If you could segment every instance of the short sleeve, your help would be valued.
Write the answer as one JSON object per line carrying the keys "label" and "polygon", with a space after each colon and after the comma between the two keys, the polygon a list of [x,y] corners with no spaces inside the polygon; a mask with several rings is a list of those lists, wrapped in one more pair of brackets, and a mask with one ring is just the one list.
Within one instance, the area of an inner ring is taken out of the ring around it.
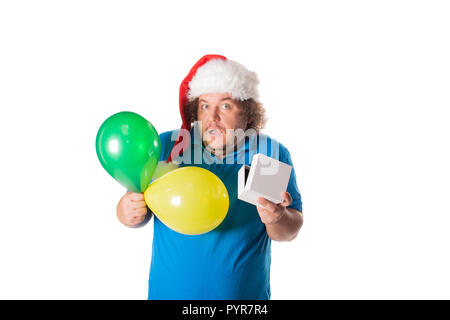
{"label": "short sleeve", "polygon": [[164,132],[159,135],[161,144],[161,150],[160,161],[164,161],[167,159],[172,148],[178,135],[178,130],[171,130],[173,131],[168,131]]}
{"label": "short sleeve", "polygon": [[281,161],[292,166],[290,178],[288,183],[287,192],[291,195],[293,202],[287,208],[293,208],[301,212],[302,212],[302,200],[300,192],[298,188],[295,170],[292,161],[290,154],[287,148],[280,144],[280,161]]}

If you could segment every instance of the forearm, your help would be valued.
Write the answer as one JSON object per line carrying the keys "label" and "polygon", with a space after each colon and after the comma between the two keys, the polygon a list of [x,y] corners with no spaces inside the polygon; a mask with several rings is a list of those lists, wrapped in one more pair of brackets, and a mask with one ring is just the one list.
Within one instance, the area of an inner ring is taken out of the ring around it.
{"label": "forearm", "polygon": [[297,235],[303,223],[303,215],[300,211],[290,208],[286,208],[286,212],[279,221],[271,224],[267,223],[266,226],[266,230],[270,238],[275,241],[290,241],[294,239]]}

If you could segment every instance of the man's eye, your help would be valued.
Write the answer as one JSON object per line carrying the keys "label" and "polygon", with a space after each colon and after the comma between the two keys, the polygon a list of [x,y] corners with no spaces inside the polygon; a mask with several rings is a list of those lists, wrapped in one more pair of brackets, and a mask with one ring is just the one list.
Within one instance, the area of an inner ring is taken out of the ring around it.
{"label": "man's eye", "polygon": [[208,105],[207,104],[203,104],[202,106],[201,104],[201,109],[207,109]]}
{"label": "man's eye", "polygon": [[228,104],[223,104],[222,107],[222,109],[229,109],[232,107]]}

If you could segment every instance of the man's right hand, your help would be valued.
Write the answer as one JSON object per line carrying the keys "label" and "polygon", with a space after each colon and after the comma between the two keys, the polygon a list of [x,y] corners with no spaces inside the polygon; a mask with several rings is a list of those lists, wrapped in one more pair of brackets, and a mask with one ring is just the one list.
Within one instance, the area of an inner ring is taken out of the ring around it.
{"label": "man's right hand", "polygon": [[120,222],[125,225],[129,227],[135,227],[144,221],[145,217],[147,213],[147,206],[144,200],[144,193],[139,193],[127,192],[120,200],[117,206],[117,216]]}

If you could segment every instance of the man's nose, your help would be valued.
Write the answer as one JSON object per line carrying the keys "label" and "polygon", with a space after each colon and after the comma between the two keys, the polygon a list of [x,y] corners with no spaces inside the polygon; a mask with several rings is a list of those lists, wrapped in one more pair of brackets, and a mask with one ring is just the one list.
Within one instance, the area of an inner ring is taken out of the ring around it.
{"label": "man's nose", "polygon": [[209,116],[210,120],[220,121],[221,117],[220,119],[219,109],[216,107],[210,109]]}

